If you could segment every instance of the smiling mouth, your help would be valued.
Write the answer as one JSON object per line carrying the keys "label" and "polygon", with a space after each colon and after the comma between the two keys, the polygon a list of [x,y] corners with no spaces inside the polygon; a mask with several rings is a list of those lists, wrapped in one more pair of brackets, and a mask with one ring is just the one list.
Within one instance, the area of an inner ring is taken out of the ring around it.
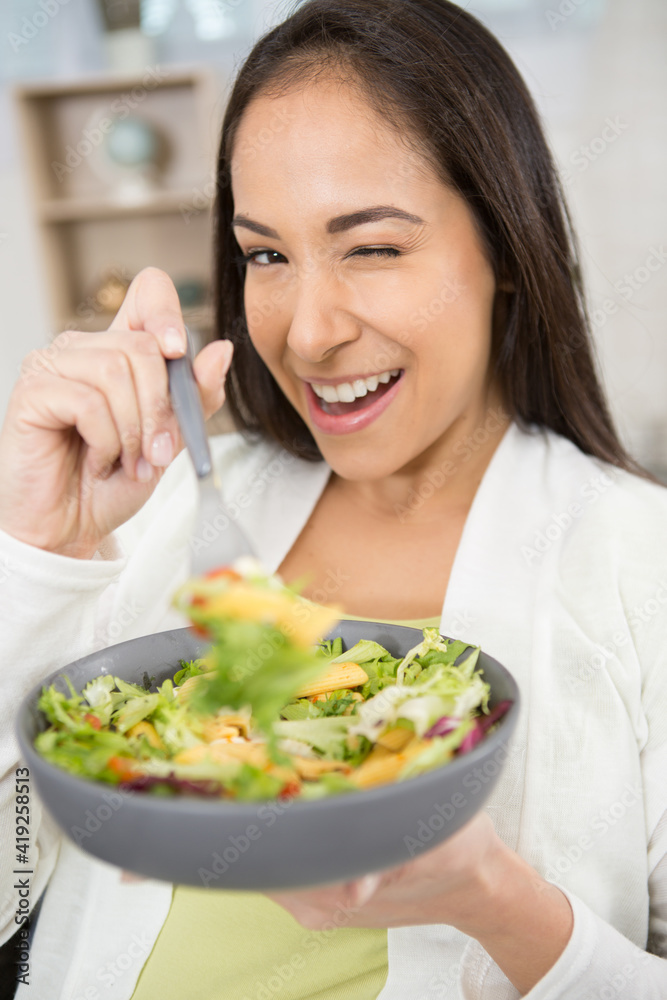
{"label": "smiling mouth", "polygon": [[388,392],[401,376],[402,370],[396,369],[381,375],[361,380],[356,380],[351,383],[342,383],[336,386],[315,384],[311,385],[317,406],[326,414],[333,416],[342,416],[362,410],[372,405]]}

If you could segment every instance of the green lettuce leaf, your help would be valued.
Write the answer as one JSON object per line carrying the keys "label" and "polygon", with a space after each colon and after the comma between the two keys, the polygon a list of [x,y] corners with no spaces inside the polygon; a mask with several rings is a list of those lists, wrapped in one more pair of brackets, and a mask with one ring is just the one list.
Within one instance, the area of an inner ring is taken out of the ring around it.
{"label": "green lettuce leaf", "polygon": [[104,675],[90,681],[83,689],[82,694],[100,720],[103,725],[109,725],[112,713],[115,707],[115,703],[112,692],[115,687],[115,681],[113,675]]}
{"label": "green lettuce leaf", "polygon": [[[424,629],[424,639],[404,656],[396,672],[396,680],[394,686],[386,686],[356,708],[355,721],[350,733],[361,735],[373,742],[387,729],[403,720],[411,722],[417,735],[422,736],[442,716],[465,719],[477,709],[486,710],[490,688],[475,670],[480,648],[443,639],[436,629]],[[467,650],[471,651],[459,665],[454,662]],[[429,665],[423,667],[425,659]]]}
{"label": "green lettuce leaf", "polygon": [[335,759],[344,759],[346,750],[346,739],[354,716],[333,716],[328,718],[310,719],[299,721],[280,721],[275,724],[275,732],[278,737],[298,740],[311,746],[326,756]]}
{"label": "green lettuce leaf", "polygon": [[312,801],[339,794],[344,794],[359,789],[344,775],[337,772],[324,773],[317,781],[303,783],[301,790],[300,798]]}
{"label": "green lettuce leaf", "polygon": [[117,755],[127,755],[128,745],[126,740],[122,735],[105,730],[95,730],[90,727],[87,733],[82,731],[75,733],[51,729],[39,734],[35,741],[35,747],[48,761],[70,773],[85,777],[116,781],[117,777],[106,772],[109,757]]}
{"label": "green lettuce leaf", "polygon": [[376,642],[369,640],[361,640],[345,652],[341,652],[333,659],[330,662],[334,663],[339,662],[350,662],[362,665],[368,662],[386,657],[390,655],[386,649]]}
{"label": "green lettuce leaf", "polygon": [[173,681],[174,685],[179,686],[191,677],[200,675],[206,671],[201,660],[186,661],[181,660],[181,668],[174,676]]}
{"label": "green lettuce leaf", "polygon": [[281,715],[283,719],[291,721],[320,718],[324,716],[323,712],[320,708],[318,703],[311,702],[307,699],[300,699],[285,706],[281,711]]}
{"label": "green lettuce leaf", "polygon": [[228,621],[207,655],[207,668],[215,673],[212,677],[203,678],[192,694],[191,703],[196,710],[210,715],[222,707],[237,711],[250,705],[256,725],[270,737],[273,721],[279,717],[282,708],[293,699],[297,691],[325,670],[327,661],[312,650],[299,647],[291,643],[282,632],[270,625],[252,621]]}
{"label": "green lettuce leaf", "polygon": [[83,726],[88,726],[83,717],[89,711],[89,707],[77,693],[74,689],[69,679],[65,676],[65,681],[70,690],[70,697],[59,691],[53,684],[43,689],[38,702],[38,707],[46,716],[52,725],[61,726],[66,730],[77,731]]}
{"label": "green lettuce leaf", "polygon": [[338,637],[332,640],[322,640],[320,643],[320,647],[321,655],[325,656],[330,659],[337,657],[342,653],[342,637]]}
{"label": "green lettuce leaf", "polygon": [[113,723],[119,732],[124,733],[129,729],[152,714],[160,703],[160,695],[156,693],[148,694],[144,691],[142,695],[129,698],[121,708],[117,709],[112,718]]}

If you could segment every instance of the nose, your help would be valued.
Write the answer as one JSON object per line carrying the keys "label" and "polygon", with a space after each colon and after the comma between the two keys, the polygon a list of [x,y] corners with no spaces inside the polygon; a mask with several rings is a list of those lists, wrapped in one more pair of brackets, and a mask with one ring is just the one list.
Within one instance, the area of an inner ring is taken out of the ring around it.
{"label": "nose", "polygon": [[352,308],[350,291],[326,265],[298,277],[293,293],[291,322],[287,339],[287,344],[291,351],[305,362],[315,364],[328,360],[342,345],[356,341],[361,336],[361,325]]}

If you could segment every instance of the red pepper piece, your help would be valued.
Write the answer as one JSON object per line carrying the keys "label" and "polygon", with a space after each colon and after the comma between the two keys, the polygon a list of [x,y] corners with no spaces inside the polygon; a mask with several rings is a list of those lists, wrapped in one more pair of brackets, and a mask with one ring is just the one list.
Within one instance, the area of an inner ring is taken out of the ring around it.
{"label": "red pepper piece", "polygon": [[111,756],[106,764],[109,770],[116,774],[121,782],[129,782],[136,778],[140,772],[136,768],[133,761],[127,758],[116,756]]}

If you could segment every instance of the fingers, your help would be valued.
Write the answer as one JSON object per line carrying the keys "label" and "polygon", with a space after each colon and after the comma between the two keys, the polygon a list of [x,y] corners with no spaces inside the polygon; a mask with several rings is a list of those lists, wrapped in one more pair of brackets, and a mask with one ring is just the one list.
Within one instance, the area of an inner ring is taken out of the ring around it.
{"label": "fingers", "polygon": [[205,418],[207,419],[223,405],[225,398],[225,379],[231,363],[233,352],[233,346],[230,341],[222,341],[218,340],[207,345],[194,360],[193,366],[196,379],[199,387]]}
{"label": "fingers", "polygon": [[[301,890],[285,893],[267,893],[267,896],[290,912],[295,919],[304,926],[316,930],[321,929],[336,911],[342,908],[356,915],[375,895],[383,882],[383,874],[373,873],[359,879],[343,884],[320,888]],[[356,924],[356,919],[352,918],[351,925]]]}
{"label": "fingers", "polygon": [[129,871],[127,870],[122,870],[120,878],[121,883],[128,884],[140,883],[147,880],[145,877]]}
{"label": "fingers", "polygon": [[168,466],[176,452],[179,442],[177,425],[170,404],[166,367],[158,342],[152,334],[141,332],[120,334],[107,332],[98,334],[81,335],[72,339],[70,349],[56,353],[47,361],[50,372],[69,380],[95,387],[103,393],[115,423],[121,446],[121,460],[127,475],[143,483],[152,477],[152,467]]}
{"label": "fingers", "polygon": [[382,881],[382,875],[375,873],[366,876],[350,884],[349,891],[352,898],[352,907],[362,908],[374,896]]}
{"label": "fingers", "polygon": [[177,357],[185,353],[187,344],[184,324],[178,295],[172,281],[166,273],[154,267],[148,267],[139,272],[130,284],[123,303],[109,329],[114,331],[121,330],[144,331],[153,335],[157,340],[162,354],[166,357]]}
{"label": "fingers", "polygon": [[137,478],[137,463],[142,453],[142,420],[133,377],[131,363],[122,351],[81,348],[61,353],[50,362],[51,373],[79,384],[87,385],[102,394],[115,425],[119,446],[119,453],[124,469],[130,478]]}
{"label": "fingers", "polygon": [[[142,483],[152,479],[153,469],[167,466],[181,447],[180,433],[170,402],[166,364],[156,337],[144,331],[107,331],[93,334],[70,332],[65,349],[55,352],[35,352],[26,359],[25,366],[32,376],[45,371],[71,381],[95,388],[103,395],[115,425],[120,446],[119,455],[126,475]],[[234,349],[229,341],[215,341],[205,347],[193,362],[206,419],[224,403],[224,383]]]}
{"label": "fingers", "polygon": [[[87,464],[92,477],[107,477],[121,452],[121,441],[106,398],[99,389],[82,383],[67,381],[47,372],[36,376],[31,407],[22,411],[18,430],[29,430],[32,420],[39,427],[60,430],[75,427],[88,448]],[[32,460],[38,465],[41,455],[31,455]]]}
{"label": "fingers", "polygon": [[[24,379],[39,377],[43,371],[97,391],[105,400],[105,407],[113,422],[120,447],[117,452],[127,476],[143,483],[153,479],[153,469],[167,466],[183,445],[169,396],[166,358],[181,356],[186,348],[186,336],[177,293],[167,274],[155,268],[145,268],[132,282],[122,306],[107,332],[93,334],[71,331],[62,334],[44,352],[33,352],[24,366]],[[224,382],[231,360],[233,347],[229,342],[215,341],[203,349],[193,363],[206,419],[224,403]]]}
{"label": "fingers", "polygon": [[[166,274],[150,267],[136,276],[109,330],[98,335],[66,330],[45,349],[27,356],[11,398],[0,438],[3,461],[12,474],[0,490],[0,514],[17,536],[52,551],[94,552],[98,541],[138,510],[182,444],[178,426],[170,403],[166,359],[182,355],[186,347],[185,329],[175,288]],[[205,413],[210,416],[224,400],[224,377],[230,361],[230,346],[213,343],[197,358],[196,371]],[[83,488],[93,480],[104,480],[104,488],[88,494]],[[37,521],[44,526],[35,542],[34,510],[46,512]],[[75,500],[63,513],[62,498]]]}

